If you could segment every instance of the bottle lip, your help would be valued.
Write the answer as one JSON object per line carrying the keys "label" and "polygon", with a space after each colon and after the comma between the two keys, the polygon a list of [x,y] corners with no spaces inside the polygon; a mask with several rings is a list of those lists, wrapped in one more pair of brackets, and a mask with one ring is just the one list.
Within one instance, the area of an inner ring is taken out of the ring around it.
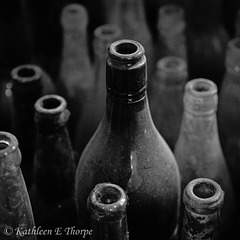
{"label": "bottle lip", "polygon": [[193,96],[200,97],[206,97],[211,96],[215,94],[217,94],[217,88],[216,84],[212,81],[208,79],[202,78],[195,78],[197,79],[193,79],[187,82],[185,86],[185,91],[189,93]]}
{"label": "bottle lip", "polygon": [[221,187],[218,183],[211,179],[205,178],[198,178],[189,182],[187,186],[185,187],[183,195],[183,201],[185,205],[186,208],[196,213],[201,214],[209,214],[217,212],[222,207],[224,199],[224,193]]}
{"label": "bottle lip", "polygon": [[114,40],[112,39],[116,39],[120,37],[122,33],[121,32],[120,28],[116,25],[112,24],[103,24],[105,25],[101,25],[94,30],[94,34],[95,38],[108,42]]}
{"label": "bottle lip", "polygon": [[166,56],[168,57],[164,57],[158,60],[157,64],[157,68],[158,70],[170,73],[172,72],[175,73],[182,72],[187,70],[187,65],[185,60],[179,57],[175,56]]}
{"label": "bottle lip", "polygon": [[12,134],[8,132],[0,131],[0,158],[4,158],[8,155],[15,151],[18,147],[18,141],[16,137]]}
{"label": "bottle lip", "polygon": [[[109,183],[99,183],[101,184],[97,184],[90,194],[88,200],[88,207],[90,211],[98,217],[101,218],[114,216],[114,214],[121,214],[125,213],[128,200],[127,196],[123,189],[119,186],[115,184]],[[104,194],[106,194],[106,198],[104,198]]]}
{"label": "bottle lip", "polygon": [[18,66],[11,71],[11,76],[13,80],[18,82],[19,83],[28,83],[32,82],[37,81],[42,77],[42,72],[41,68],[36,65],[32,64],[24,64],[26,65],[22,65]]}
{"label": "bottle lip", "polygon": [[56,114],[62,113],[67,107],[67,103],[65,99],[61,96],[54,94],[49,94],[39,98],[35,103],[35,110],[40,113],[48,115],[51,114],[51,115]]}
{"label": "bottle lip", "polygon": [[61,18],[61,22],[64,29],[69,30],[76,30],[74,29],[84,30],[86,27],[88,23],[88,14],[86,9],[83,5],[76,3],[70,3],[72,4],[65,5],[62,11]]}
{"label": "bottle lip", "polygon": [[118,61],[127,62],[137,61],[143,57],[145,53],[145,51],[142,45],[138,42],[133,40],[127,39],[122,39],[117,41],[116,41],[111,44],[108,51],[109,57]]}

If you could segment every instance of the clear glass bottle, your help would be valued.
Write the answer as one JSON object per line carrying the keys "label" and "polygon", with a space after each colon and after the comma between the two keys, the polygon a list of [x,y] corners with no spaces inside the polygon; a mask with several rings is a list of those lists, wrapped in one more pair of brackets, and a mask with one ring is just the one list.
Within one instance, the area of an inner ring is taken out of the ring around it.
{"label": "clear glass bottle", "polygon": [[219,221],[221,218],[220,214],[224,201],[224,193],[219,184],[214,181],[210,179],[204,178],[197,178],[188,183],[184,191],[183,196],[183,201],[185,206],[185,210],[183,224],[182,235],[181,240],[191,240],[195,239],[202,240],[212,240],[217,239],[219,225]]}
{"label": "clear glass bottle", "polygon": [[137,239],[141,238],[150,239],[169,239],[177,232],[180,195],[180,179],[177,165],[171,150],[155,128],[150,114],[146,90],[147,84],[146,59],[142,45],[135,41],[131,40],[120,40],[111,44],[108,53],[106,73],[107,96],[106,103],[106,112],[96,132],[84,150],[79,161],[76,174],[75,192],[79,223],[81,227],[89,226],[89,217],[85,205],[87,197],[96,184],[103,182],[111,182],[120,186],[125,190],[129,197],[128,221],[130,236],[131,239]]}
{"label": "clear glass bottle", "polygon": [[30,195],[33,208],[35,215],[35,220],[37,225],[50,229],[75,226],[76,224],[76,213],[74,197],[74,188],[76,165],[76,155],[73,150],[66,125],[70,114],[67,108],[67,104],[64,98],[58,95],[45,95],[37,100],[35,104],[35,122],[37,130],[35,145],[33,184],[30,190]]}
{"label": "clear glass bottle", "polygon": [[191,180],[201,177],[209,178],[219,183],[226,194],[225,202],[222,211],[222,217],[220,223],[220,230],[222,239],[229,239],[228,236],[229,232],[234,233],[236,222],[236,204],[232,184],[219,139],[216,114],[218,101],[217,87],[215,83],[206,79],[195,79],[188,82],[185,87],[184,99],[184,112],[179,136],[175,146],[175,155],[179,168],[181,176],[182,191]]}
{"label": "clear glass bottle", "polygon": [[105,109],[106,95],[106,61],[108,49],[111,43],[115,41],[120,39],[121,35],[121,30],[117,26],[110,24],[106,24],[98,27],[94,32],[94,39],[93,43],[94,51],[94,75],[95,83],[88,102],[84,107],[82,117],[78,123],[76,128],[74,142],[75,148],[80,155],[96,130],[104,114]]}
{"label": "clear glass bottle", "polygon": [[75,129],[82,116],[82,110],[89,99],[89,95],[91,92],[94,85],[94,81],[92,65],[90,60],[87,29],[88,21],[88,14],[85,7],[76,3],[65,5],[62,11],[61,18],[61,22],[63,30],[63,44],[58,85],[59,93],[65,98],[68,103],[68,106],[71,113],[71,118],[69,121],[69,131],[71,139],[73,140]]}
{"label": "clear glass bottle", "polygon": [[[226,55],[225,66],[226,70],[222,85],[222,88],[219,95],[218,121],[219,123],[219,134],[222,147],[233,183],[234,188],[236,196],[238,203],[240,200],[240,195],[239,191],[240,183],[240,165],[239,161],[240,155],[240,148],[239,144],[240,134],[240,129],[239,125],[240,115],[239,111],[240,103],[240,97],[239,93],[240,89],[240,80],[239,82],[240,74],[240,38],[236,38],[229,41]],[[238,204],[238,212],[240,212],[240,207]]]}
{"label": "clear glass bottle", "polygon": [[23,156],[22,169],[27,186],[28,188],[31,184],[32,178],[32,168],[34,152],[35,127],[34,124],[34,104],[37,99],[43,95],[48,93],[52,93],[56,90],[50,79],[45,76],[41,68],[35,65],[31,64],[23,65],[14,68],[11,72],[11,82],[8,88],[8,92],[11,103],[11,132],[17,137],[21,147],[21,151]]}
{"label": "clear glass bottle", "polygon": [[126,194],[122,188],[115,184],[109,183],[98,183],[95,187],[90,194],[88,198],[87,203],[88,208],[91,218],[91,225],[92,233],[91,240],[104,240],[108,239],[115,240],[128,240],[129,238],[128,228],[127,221],[127,213],[126,215],[128,199]]}
{"label": "clear glass bottle", "polygon": [[[10,133],[1,131],[0,134],[0,194],[0,206],[1,210],[0,219],[0,227],[1,225],[0,238],[3,239],[18,239],[23,238],[27,240],[36,240],[36,237],[31,230],[33,229],[35,225],[31,206],[27,190],[20,166],[21,162],[21,153],[18,147],[18,141],[15,136]],[[25,231],[30,231],[28,235],[24,235]],[[23,237],[21,236],[23,233]]]}
{"label": "clear glass bottle", "polygon": [[175,143],[178,137],[182,119],[183,109],[183,100],[184,86],[188,79],[187,66],[186,61],[178,57],[170,56],[168,57],[164,57],[158,61],[155,76],[152,83],[152,88],[149,94],[149,100],[151,113],[153,121],[156,127],[160,133],[166,141],[172,150],[174,150]]}

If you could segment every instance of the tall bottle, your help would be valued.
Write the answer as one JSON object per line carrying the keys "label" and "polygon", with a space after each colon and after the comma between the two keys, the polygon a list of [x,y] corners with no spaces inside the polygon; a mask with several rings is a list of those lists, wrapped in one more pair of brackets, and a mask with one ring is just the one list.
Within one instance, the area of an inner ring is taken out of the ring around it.
{"label": "tall bottle", "polygon": [[162,58],[158,61],[157,66],[156,73],[152,83],[152,89],[149,95],[150,108],[152,116],[153,121],[156,127],[160,133],[173,151],[175,144],[178,137],[182,119],[183,109],[183,100],[184,87],[187,80],[188,73],[187,72],[187,65],[185,60],[178,57],[170,56]]}
{"label": "tall bottle", "polygon": [[54,86],[49,78],[47,78],[44,76],[41,68],[35,65],[31,64],[23,65],[14,68],[11,72],[11,84],[8,89],[9,97],[11,101],[11,131],[18,139],[21,149],[23,157],[22,169],[26,182],[28,188],[31,183],[32,179],[32,170],[34,151],[35,128],[34,123],[34,104],[37,99],[46,93],[51,93],[55,91]]}
{"label": "tall bottle", "polygon": [[146,65],[146,59],[142,45],[135,41],[131,40],[120,40],[111,44],[108,53],[106,75],[107,94],[106,105],[106,112],[96,132],[84,150],[82,154],[77,168],[75,190],[77,208],[80,226],[84,227],[89,225],[89,219],[85,203],[90,192],[97,183],[104,182],[110,182],[121,186],[127,193],[129,197],[128,222],[129,226],[130,238],[135,239],[143,238],[148,239],[156,239],[160,237],[163,239],[169,239],[176,233],[177,229],[178,216],[180,196],[180,179],[177,165],[173,155],[166,143],[155,128],[151,118],[146,91],[147,84]]}
{"label": "tall bottle", "polygon": [[220,213],[224,202],[224,193],[219,184],[214,181],[210,179],[204,178],[197,178],[188,183],[188,184],[185,188],[183,195],[183,201],[185,206],[185,210],[183,223],[182,236],[181,240],[190,240],[194,239],[203,240],[212,240],[217,239],[219,224],[219,219],[221,219]]}
{"label": "tall bottle", "polygon": [[104,5],[106,10],[106,19],[107,23],[110,23],[116,25],[121,29],[123,38],[130,39],[140,42],[143,46],[145,50],[149,65],[148,73],[151,74],[153,70],[152,66],[153,54],[153,45],[151,33],[147,24],[146,17],[145,9],[143,0],[103,0]]}
{"label": "tall bottle", "polygon": [[111,24],[106,24],[98,27],[94,32],[94,39],[93,43],[94,55],[94,77],[95,81],[93,89],[90,96],[89,100],[84,107],[82,117],[78,123],[77,128],[75,132],[75,137],[74,141],[75,149],[81,154],[83,150],[92,136],[96,130],[104,114],[105,109],[106,89],[106,83],[105,85],[106,77],[106,66],[107,50],[111,43],[121,38],[121,33],[120,29],[116,26]]}
{"label": "tall bottle", "polygon": [[230,231],[234,234],[236,221],[236,207],[235,198],[230,177],[223,154],[219,139],[217,122],[216,117],[217,104],[218,102],[217,87],[215,83],[206,79],[195,79],[188,82],[185,87],[184,99],[184,112],[179,136],[175,146],[175,155],[181,175],[182,189],[192,180],[200,177],[209,178],[219,183],[226,194],[225,203],[222,210],[222,217],[220,222],[222,239],[229,239],[228,235]]}
{"label": "tall bottle", "polygon": [[[218,113],[219,131],[220,139],[229,170],[232,178],[236,196],[238,203],[240,200],[240,195],[239,191],[240,183],[240,162],[239,164],[240,150],[239,142],[240,136],[240,129],[239,125],[240,115],[239,111],[240,103],[240,95],[239,97],[240,85],[239,79],[240,75],[240,38],[236,38],[230,41],[229,41],[226,55],[226,59],[225,63],[226,69],[225,75],[223,80],[222,89],[219,96],[219,108]],[[240,213],[240,205],[238,210]]]}
{"label": "tall bottle", "polygon": [[41,226],[46,228],[69,227],[76,225],[74,193],[74,186],[76,166],[76,156],[72,148],[66,124],[69,117],[69,112],[67,109],[67,103],[63,97],[56,95],[45,95],[37,100],[35,104],[35,121],[37,128],[37,132],[35,148],[33,184],[30,193],[33,209],[36,215],[35,219],[38,226]]}
{"label": "tall bottle", "polygon": [[[15,136],[7,132],[2,132],[1,130],[0,135],[0,209],[1,207],[0,221],[1,229],[0,234],[0,238],[4,240],[11,239],[18,239],[22,238],[21,234],[25,232],[33,229],[35,225],[31,206],[28,194],[23,176],[21,170],[20,166],[21,162],[21,155],[20,151],[18,147],[18,141]],[[30,232],[29,235],[25,235],[23,238],[27,240],[36,240],[36,236]]]}
{"label": "tall bottle", "polygon": [[185,30],[186,26],[184,9],[180,5],[174,4],[165,4],[159,8],[157,29],[158,27],[158,52],[157,59],[167,56],[176,56],[181,58],[187,61],[187,51],[186,34]]}
{"label": "tall bottle", "polygon": [[89,98],[89,95],[93,87],[93,81],[92,68],[89,55],[88,48],[87,26],[88,24],[88,15],[86,9],[81,5],[76,3],[67,5],[63,8],[61,18],[61,22],[63,30],[63,42],[62,57],[60,69],[59,84],[59,93],[65,98],[68,103],[70,111],[72,115],[69,121],[69,130],[70,136],[73,140],[74,133],[76,129],[76,123],[80,120],[82,115],[82,111]]}
{"label": "tall bottle", "polygon": [[197,78],[205,78],[210,79],[216,83],[220,90],[222,80],[224,73],[224,65],[225,55],[227,44],[229,37],[226,30],[221,22],[222,12],[222,1],[218,0],[211,0],[213,1],[203,0],[199,1],[185,0],[186,6],[186,19],[188,28],[187,29],[187,39],[188,57],[189,77],[190,79]]}
{"label": "tall bottle", "polygon": [[95,187],[90,194],[88,198],[87,203],[88,208],[91,218],[92,240],[105,240],[109,239],[114,240],[128,240],[129,238],[126,210],[128,201],[127,195],[122,188],[115,184],[109,183],[98,183]]}

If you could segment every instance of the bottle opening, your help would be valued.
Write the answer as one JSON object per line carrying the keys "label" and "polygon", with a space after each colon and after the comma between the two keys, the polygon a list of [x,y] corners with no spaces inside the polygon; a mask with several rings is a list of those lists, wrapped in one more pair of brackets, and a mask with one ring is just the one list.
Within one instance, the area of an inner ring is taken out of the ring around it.
{"label": "bottle opening", "polygon": [[115,46],[115,51],[120,54],[127,55],[132,54],[136,52],[138,48],[135,44],[128,42],[123,42]]}
{"label": "bottle opening", "polygon": [[19,69],[18,74],[19,77],[24,78],[30,78],[34,76],[35,75],[35,71],[33,69],[29,68],[21,68],[23,69]]}
{"label": "bottle opening", "polygon": [[174,69],[178,67],[179,65],[179,61],[175,60],[176,59],[172,59],[166,62],[166,67],[170,69]]}
{"label": "bottle opening", "polygon": [[163,10],[164,14],[169,15],[178,14],[180,11],[180,7],[179,7],[176,5],[165,5],[167,6],[163,7]]}
{"label": "bottle opening", "polygon": [[60,100],[58,99],[52,98],[48,98],[50,99],[44,99],[42,102],[42,107],[46,109],[54,109],[60,106],[61,104]]}
{"label": "bottle opening", "polygon": [[4,141],[0,141],[0,150],[2,150],[6,149],[9,145],[8,143]]}
{"label": "bottle opening", "polygon": [[121,197],[121,192],[117,189],[113,187],[109,186],[108,187],[102,188],[101,191],[97,192],[96,197],[97,201],[102,204],[111,204],[117,202]]}
{"label": "bottle opening", "polygon": [[209,198],[215,195],[216,190],[213,184],[205,182],[201,182],[194,186],[193,191],[194,194],[199,198],[200,198],[204,199]]}
{"label": "bottle opening", "polygon": [[104,35],[111,35],[115,33],[115,30],[110,28],[103,28],[101,33]]}
{"label": "bottle opening", "polygon": [[210,85],[206,82],[197,82],[194,86],[194,90],[198,92],[206,92],[210,90]]}

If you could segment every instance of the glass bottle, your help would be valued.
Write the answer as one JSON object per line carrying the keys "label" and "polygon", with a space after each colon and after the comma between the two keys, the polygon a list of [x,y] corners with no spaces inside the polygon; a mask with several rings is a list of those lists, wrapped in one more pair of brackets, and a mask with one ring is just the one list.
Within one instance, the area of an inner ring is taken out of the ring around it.
{"label": "glass bottle", "polygon": [[90,194],[87,201],[87,205],[91,218],[92,240],[104,240],[108,239],[115,240],[128,240],[129,238],[126,210],[128,201],[127,195],[122,188],[115,184],[109,183],[98,183],[95,187]]}
{"label": "glass bottle", "polygon": [[220,213],[224,202],[224,193],[219,184],[214,181],[210,179],[204,178],[197,178],[188,183],[184,191],[183,196],[183,201],[185,206],[185,210],[183,223],[182,236],[181,240],[189,240],[196,239],[201,240],[205,239],[212,240],[217,239],[219,223],[219,219],[221,219]]}
{"label": "glass bottle", "polygon": [[219,89],[220,89],[224,73],[224,65],[225,55],[227,44],[229,37],[224,26],[221,22],[222,12],[222,1],[218,0],[203,0],[199,1],[185,0],[186,6],[186,22],[188,27],[187,30],[187,39],[188,59],[189,79],[200,78],[205,78],[210,79],[216,83]]}
{"label": "glass bottle", "polygon": [[15,68],[11,71],[11,82],[8,88],[8,93],[11,103],[11,131],[18,139],[23,157],[22,168],[23,174],[28,188],[31,183],[32,177],[32,169],[34,150],[35,129],[34,122],[34,104],[37,99],[46,93],[51,93],[55,91],[54,86],[50,80],[43,73],[40,67],[32,64],[28,64],[26,65],[22,65]]}
{"label": "glass bottle", "polygon": [[153,121],[156,127],[160,133],[173,151],[174,146],[179,134],[181,123],[183,111],[183,100],[184,87],[187,80],[188,73],[187,72],[187,65],[185,60],[178,57],[170,56],[168,57],[164,57],[158,61],[156,71],[155,78],[153,78],[152,86],[152,90],[149,95],[149,100],[151,113]]}
{"label": "glass bottle", "polygon": [[138,239],[142,238],[149,239],[169,239],[176,233],[180,198],[180,179],[177,165],[173,155],[163,138],[159,134],[154,125],[151,118],[146,91],[147,78],[146,71],[146,59],[142,45],[135,41],[131,40],[120,40],[111,44],[109,48],[106,69],[106,83],[107,87],[106,110],[105,114],[99,126],[94,135],[84,150],[82,154],[77,168],[75,190],[77,208],[80,226],[84,227],[89,225],[89,218],[85,204],[87,198],[90,192],[97,183],[106,182],[110,182],[121,186],[127,193],[129,197],[128,221],[130,236],[131,239]]}
{"label": "glass bottle", "polygon": [[76,156],[72,148],[66,124],[70,114],[67,108],[67,104],[64,98],[58,95],[54,95],[46,95],[38,99],[35,104],[35,120],[37,131],[35,146],[33,184],[30,190],[30,196],[32,203],[33,209],[36,215],[35,219],[38,226],[49,228],[70,227],[76,225],[74,193],[74,186],[76,166]]}
{"label": "glass bottle", "polygon": [[89,95],[93,87],[93,81],[94,79],[92,73],[93,73],[88,50],[88,39],[87,32],[88,16],[86,8],[79,4],[75,3],[73,4],[69,4],[64,7],[62,11],[61,20],[63,31],[63,41],[62,58],[60,67],[59,86],[59,93],[65,98],[68,103],[69,108],[72,117],[69,121],[69,132],[72,140],[76,129],[77,122],[81,119],[83,109],[89,98]]}
{"label": "glass bottle", "polygon": [[157,52],[159,53],[157,59],[167,56],[176,56],[181,58],[187,61],[187,53],[186,36],[185,29],[186,27],[184,9],[180,5],[174,4],[165,4],[159,8],[157,29],[158,27],[158,48]]}
{"label": "glass bottle", "polygon": [[[240,98],[239,94],[240,88],[240,84],[239,80],[240,74],[240,38],[236,38],[229,41],[226,56],[225,67],[226,65],[226,70],[222,85],[222,88],[220,92],[219,99],[218,119],[219,125],[219,134],[222,147],[233,183],[234,188],[236,196],[238,203],[240,200],[240,195],[239,191],[240,183],[240,165],[239,161],[240,153],[240,147],[239,143],[240,135],[240,129],[239,125],[240,115],[239,111],[240,103]],[[238,211],[240,213],[240,205]]]}
{"label": "glass bottle", "polygon": [[152,66],[153,54],[153,45],[151,33],[147,24],[146,17],[144,2],[143,0],[102,0],[106,10],[106,22],[112,24],[119,26],[122,32],[122,37],[127,39],[131,39],[140,42],[143,46],[145,50],[146,56],[148,60],[148,74],[151,74],[153,70]]}
{"label": "glass bottle", "polygon": [[221,235],[224,239],[228,239],[228,232],[235,232],[236,216],[236,205],[235,198],[230,177],[223,154],[219,139],[216,115],[218,101],[217,88],[215,83],[206,79],[195,79],[188,82],[185,87],[184,100],[184,112],[182,122],[178,139],[175,146],[175,155],[179,168],[181,176],[182,190],[192,180],[200,177],[209,178],[219,183],[226,194],[225,203],[222,210],[222,216],[220,224],[221,228]]}
{"label": "glass bottle", "polygon": [[28,194],[23,176],[21,170],[20,166],[21,162],[21,155],[20,151],[18,147],[18,141],[15,136],[10,133],[1,131],[0,134],[0,201],[0,206],[1,210],[0,219],[0,238],[4,240],[7,239],[20,239],[25,232],[30,230],[29,235],[23,235],[23,238],[27,240],[36,240],[36,236],[31,232],[35,225],[31,206]]}
{"label": "glass bottle", "polygon": [[121,38],[121,33],[120,29],[116,26],[111,24],[106,24],[98,27],[94,32],[94,39],[93,43],[94,51],[94,77],[95,81],[93,89],[91,93],[91,97],[84,107],[82,117],[77,126],[77,130],[75,132],[75,140],[74,142],[75,148],[80,155],[92,136],[96,130],[104,114],[105,109],[106,89],[106,83],[105,85],[106,77],[106,66],[107,50],[111,43]]}

